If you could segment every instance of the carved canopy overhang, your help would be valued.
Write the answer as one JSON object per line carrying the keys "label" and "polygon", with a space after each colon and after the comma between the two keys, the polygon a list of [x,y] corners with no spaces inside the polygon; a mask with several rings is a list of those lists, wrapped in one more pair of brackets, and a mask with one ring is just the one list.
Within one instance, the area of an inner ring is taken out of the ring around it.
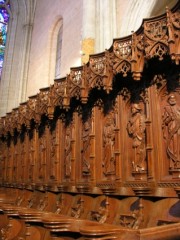
{"label": "carved canopy overhang", "polygon": [[177,65],[179,65],[180,57],[180,20],[179,2],[172,10],[166,9],[166,14],[149,19],[145,19],[139,29],[131,35],[127,37],[113,40],[113,44],[109,49],[102,53],[90,55],[88,63],[83,66],[72,68],[70,69],[70,73],[64,78],[54,80],[54,84],[47,88],[41,89],[39,93],[35,96],[29,97],[29,100],[25,103],[20,104],[18,108],[14,109],[4,117],[0,118],[0,136],[9,134],[13,135],[14,129],[21,130],[22,126],[30,127],[31,120],[33,119],[36,124],[40,124],[41,118],[42,115],[46,115],[49,119],[53,119],[55,110],[57,106],[68,111],[70,107],[71,99],[74,98],[78,100],[83,104],[87,103],[90,91],[95,88],[98,89],[104,89],[108,94],[112,91],[113,77],[118,74],[121,74],[123,79],[130,73],[135,82],[141,80],[145,65],[151,58],[157,58],[161,62],[165,56],[169,55],[172,61]]}

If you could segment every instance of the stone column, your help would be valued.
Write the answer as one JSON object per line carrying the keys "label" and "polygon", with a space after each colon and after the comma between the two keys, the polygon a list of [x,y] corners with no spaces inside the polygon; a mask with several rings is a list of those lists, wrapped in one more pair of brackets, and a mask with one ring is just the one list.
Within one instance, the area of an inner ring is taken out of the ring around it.
{"label": "stone column", "polygon": [[24,25],[24,30],[25,40],[24,44],[23,61],[23,67],[22,80],[20,84],[19,101],[19,102],[23,102],[27,100],[28,96],[26,96],[27,91],[26,87],[27,88],[28,69],[29,67],[29,59],[31,43],[31,38],[32,34],[33,24],[29,23],[29,24]]}

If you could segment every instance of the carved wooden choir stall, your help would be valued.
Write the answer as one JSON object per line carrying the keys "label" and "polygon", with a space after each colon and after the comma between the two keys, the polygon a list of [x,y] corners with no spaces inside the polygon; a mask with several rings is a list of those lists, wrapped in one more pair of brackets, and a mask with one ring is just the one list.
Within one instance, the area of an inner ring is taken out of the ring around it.
{"label": "carved wooden choir stall", "polygon": [[166,14],[150,19],[144,20],[142,26],[130,36],[119,39],[114,39],[111,48],[102,53],[91,55],[88,63],[82,66],[70,69],[70,73],[64,78],[54,80],[54,84],[47,88],[40,89],[39,93],[0,119],[0,239],[8,240],[13,239],[21,240],[26,239],[38,240],[59,239],[97,240],[124,239],[142,240],[157,239],[180,239],[180,87],[179,72],[180,50],[180,12],[179,3],[172,9],[166,9]]}

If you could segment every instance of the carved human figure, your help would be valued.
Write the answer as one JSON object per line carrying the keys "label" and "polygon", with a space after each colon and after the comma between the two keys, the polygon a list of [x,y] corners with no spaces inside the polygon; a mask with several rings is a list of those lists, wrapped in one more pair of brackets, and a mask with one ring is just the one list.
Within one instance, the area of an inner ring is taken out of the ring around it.
{"label": "carved human figure", "polygon": [[21,147],[21,171],[20,176],[21,174],[20,178],[21,176],[21,181],[23,181],[25,177],[25,171],[26,157],[25,144],[23,143]]}
{"label": "carved human figure", "polygon": [[80,218],[82,213],[84,212],[84,200],[81,198],[79,198],[75,206],[73,207],[72,208],[71,212],[71,216],[75,218]]}
{"label": "carved human figure", "polygon": [[93,221],[96,221],[100,223],[105,223],[107,219],[109,216],[109,207],[108,209],[109,204],[107,200],[108,199],[106,199],[102,201],[98,209],[98,211],[91,211],[91,217]]}
{"label": "carved human figure", "polygon": [[37,209],[40,209],[38,210],[43,211],[46,207],[48,204],[48,196],[43,196],[45,197],[41,198],[37,207]]}
{"label": "carved human figure", "polygon": [[133,218],[134,216],[135,221],[133,223],[132,228],[135,229],[139,229],[139,228],[143,222],[144,221],[144,217],[142,211],[140,210],[134,210],[132,214]]}
{"label": "carved human figure", "polygon": [[29,148],[29,179],[32,181],[33,180],[34,172],[35,159],[34,158],[34,152],[35,150],[33,146],[33,141],[31,138]]}
{"label": "carved human figure", "polygon": [[90,157],[90,137],[91,127],[89,121],[86,121],[83,125],[82,137],[83,147],[81,153],[82,151],[82,172],[85,176],[86,175],[90,174],[90,161],[89,163]]}
{"label": "carved human figure", "polygon": [[71,173],[71,162],[72,146],[71,132],[71,128],[69,127],[66,128],[65,143],[65,175],[66,177],[70,177]]}
{"label": "carved human figure", "polygon": [[[12,175],[11,173],[13,173],[10,171],[13,171],[11,164],[13,165],[13,160],[12,147],[8,149],[7,154],[7,162],[6,177],[7,181],[9,181]],[[16,166],[15,164],[16,168],[15,166],[15,172],[16,170],[17,164]]]}
{"label": "carved human figure", "polygon": [[64,204],[65,201],[63,200],[65,200],[62,194],[61,194],[58,201],[56,203],[56,212],[54,213],[59,214],[62,212],[62,211],[65,205]]}
{"label": "carved human figure", "polygon": [[40,140],[39,147],[39,177],[40,179],[44,179],[45,177],[45,173],[46,157],[46,148],[45,137],[42,137],[38,140]]}
{"label": "carved human figure", "polygon": [[51,137],[50,155],[50,178],[55,180],[56,178],[56,166],[58,162],[57,160],[56,147],[57,143],[56,142],[56,135],[54,130]]}
{"label": "carved human figure", "polygon": [[133,141],[132,143],[132,147],[134,150],[134,156],[132,160],[133,171],[137,172],[146,170],[146,164],[145,160],[146,156],[145,141],[145,117],[139,104],[134,103],[131,107],[131,116],[129,121],[127,125],[127,130],[129,134]]}
{"label": "carved human figure", "polygon": [[24,191],[22,194],[18,196],[15,202],[15,205],[20,206],[25,199],[24,198]]}
{"label": "carved human figure", "polygon": [[105,175],[110,174],[114,174],[115,172],[115,156],[114,152],[115,136],[115,131],[114,119],[111,117],[113,116],[108,116],[105,122],[105,124],[103,130],[103,164],[102,164],[104,168],[104,173]]}
{"label": "carved human figure", "polygon": [[171,94],[168,98],[168,104],[169,105],[165,106],[162,118],[163,124],[162,126],[163,130],[164,139],[165,139],[167,144],[166,148],[167,154],[170,160],[170,169],[179,169],[180,167],[180,107],[178,106],[177,105],[176,98],[174,94]]}
{"label": "carved human figure", "polygon": [[2,179],[3,175],[3,164],[4,166],[3,161],[3,152],[1,150],[1,144],[0,146],[0,181]]}
{"label": "carved human figure", "polygon": [[35,191],[28,200],[27,208],[28,206],[28,208],[32,208],[36,201],[36,197],[37,198],[35,194]]}
{"label": "carved human figure", "polygon": [[[13,158],[13,162],[12,177],[14,181],[16,181],[18,176],[16,175],[20,175],[18,173],[18,152],[16,148],[14,150]],[[19,167],[20,169],[21,165],[21,163]]]}
{"label": "carved human figure", "polygon": [[136,209],[132,212],[133,213],[120,215],[120,224],[123,228],[124,227],[135,229],[139,229],[139,228],[141,225],[144,219],[142,211],[140,209]]}

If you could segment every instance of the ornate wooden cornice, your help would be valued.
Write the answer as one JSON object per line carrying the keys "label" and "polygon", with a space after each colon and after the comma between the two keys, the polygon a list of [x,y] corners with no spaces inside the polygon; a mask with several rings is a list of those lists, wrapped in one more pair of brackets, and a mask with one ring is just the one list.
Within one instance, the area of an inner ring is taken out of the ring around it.
{"label": "ornate wooden cornice", "polygon": [[72,68],[70,69],[70,73],[64,78],[54,80],[54,84],[49,87],[41,89],[39,93],[35,96],[29,97],[29,99],[26,103],[22,103],[19,107],[0,119],[0,135],[7,135],[7,133],[13,134],[16,128],[19,132],[24,124],[29,129],[32,118],[37,124],[40,124],[41,118],[42,115],[46,115],[49,119],[53,119],[55,109],[57,106],[68,111],[70,107],[71,98],[81,101],[82,104],[87,104],[89,93],[93,88],[104,89],[109,94],[112,89],[112,82],[113,78],[116,74],[120,74],[125,78],[129,73],[135,81],[139,81],[142,75],[145,63],[146,62],[153,58],[158,58],[160,62],[168,54],[176,65],[179,65],[180,55],[180,9],[179,11],[180,2],[171,10],[166,7],[166,13],[163,15],[149,19],[144,19],[140,28],[129,36],[118,39],[114,39],[111,47],[102,53],[90,55],[88,63],[83,66]]}

